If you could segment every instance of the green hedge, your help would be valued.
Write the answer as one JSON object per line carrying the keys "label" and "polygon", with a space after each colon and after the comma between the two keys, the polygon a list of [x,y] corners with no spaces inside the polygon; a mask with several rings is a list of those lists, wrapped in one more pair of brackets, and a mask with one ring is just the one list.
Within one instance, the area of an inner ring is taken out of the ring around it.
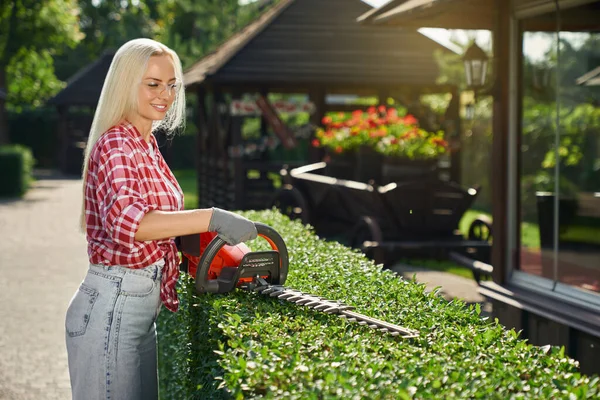
{"label": "green hedge", "polygon": [[58,137],[57,133],[58,121],[58,116],[55,108],[37,108],[24,110],[18,113],[12,111],[8,113],[8,119],[10,142],[14,144],[20,144],[30,148],[36,160],[38,167],[45,168],[54,168],[59,165],[57,157],[58,153]]}
{"label": "green hedge", "polygon": [[[336,243],[319,239],[312,231],[274,211],[243,212],[251,219],[269,224],[283,235],[290,253],[290,271],[287,286],[355,306],[357,311],[420,331],[420,338],[401,340],[339,318],[278,300],[240,291],[224,295],[193,295],[193,281],[186,275],[180,280],[179,291],[182,305],[180,313],[162,312],[159,321],[159,369],[162,399],[269,398],[302,399],[332,399],[485,398],[591,398],[600,396],[599,378],[579,375],[576,361],[565,356],[564,349],[556,347],[548,350],[527,344],[514,330],[507,330],[496,322],[480,319],[478,306],[467,306],[459,301],[448,302],[436,293],[427,293],[423,284],[403,279],[375,265],[358,252]],[[265,248],[264,240],[258,239],[248,244],[254,249]]]}
{"label": "green hedge", "polygon": [[21,145],[8,145],[4,146],[0,146],[0,196],[5,197],[16,197],[24,195],[31,183],[32,179],[32,169],[35,162],[30,149]]}

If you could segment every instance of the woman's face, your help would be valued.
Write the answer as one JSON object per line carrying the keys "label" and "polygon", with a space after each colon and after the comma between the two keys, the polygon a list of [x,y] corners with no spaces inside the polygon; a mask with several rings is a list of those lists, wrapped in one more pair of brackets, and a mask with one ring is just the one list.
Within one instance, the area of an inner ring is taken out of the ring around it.
{"label": "woman's face", "polygon": [[141,117],[148,120],[162,120],[173,103],[176,94],[181,83],[176,81],[175,75],[175,71],[172,59],[168,55],[151,56],[150,58],[139,89],[138,98],[138,112]]}

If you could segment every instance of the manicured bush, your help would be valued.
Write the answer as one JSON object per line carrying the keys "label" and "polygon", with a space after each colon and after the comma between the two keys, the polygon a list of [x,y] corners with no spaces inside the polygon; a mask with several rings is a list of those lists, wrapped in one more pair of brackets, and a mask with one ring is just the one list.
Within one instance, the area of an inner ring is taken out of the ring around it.
{"label": "manicured bush", "polygon": [[7,145],[5,146],[0,146],[0,196],[7,197],[15,197],[24,195],[28,188],[32,180],[32,169],[34,165],[34,159],[30,149],[21,145]]}
{"label": "manicured bush", "polygon": [[[358,312],[421,331],[418,339],[402,340],[343,319],[279,300],[239,290],[226,295],[194,295],[192,280],[186,275],[180,280],[179,289],[182,306],[178,314],[162,311],[159,321],[159,363],[162,399],[269,398],[302,399],[339,399],[478,398],[489,399],[528,398],[591,398],[600,396],[599,378],[579,375],[576,361],[566,357],[562,348],[542,348],[529,345],[513,330],[507,330],[495,321],[482,320],[477,306],[467,306],[461,301],[448,302],[436,293],[427,293],[423,284],[403,279],[377,266],[357,251],[318,238],[310,229],[288,219],[275,211],[245,212],[246,217],[272,225],[285,239],[290,255],[290,270],[286,286],[355,306]],[[247,243],[254,249],[267,248],[263,239]]]}

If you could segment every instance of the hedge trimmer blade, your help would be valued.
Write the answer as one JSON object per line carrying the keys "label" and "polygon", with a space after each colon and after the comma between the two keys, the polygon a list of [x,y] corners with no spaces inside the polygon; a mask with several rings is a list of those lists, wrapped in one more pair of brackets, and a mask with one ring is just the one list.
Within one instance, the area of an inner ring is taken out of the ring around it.
{"label": "hedge trimmer blade", "polygon": [[262,223],[255,223],[258,235],[266,240],[271,245],[272,251],[260,251],[252,252],[246,245],[226,246],[225,240],[218,236],[202,237],[190,236],[181,238],[181,244],[185,258],[189,260],[188,270],[195,278],[195,288],[198,293],[227,293],[237,288],[249,291],[255,291],[261,294],[311,308],[329,314],[336,314],[351,321],[388,333],[395,337],[414,338],[419,336],[418,331],[409,329],[355,312],[354,307],[335,301],[325,299],[282,286],[287,279],[289,259],[286,245],[282,237],[272,228]]}
{"label": "hedge trimmer blade", "polygon": [[395,337],[399,336],[405,339],[419,337],[418,331],[410,329],[374,318],[353,311],[354,307],[335,301],[328,300],[279,285],[271,285],[267,281],[260,277],[255,277],[254,285],[247,287],[263,295],[276,298],[307,307],[330,314],[336,314],[353,322],[358,322],[359,325],[366,325],[371,328],[390,334]]}

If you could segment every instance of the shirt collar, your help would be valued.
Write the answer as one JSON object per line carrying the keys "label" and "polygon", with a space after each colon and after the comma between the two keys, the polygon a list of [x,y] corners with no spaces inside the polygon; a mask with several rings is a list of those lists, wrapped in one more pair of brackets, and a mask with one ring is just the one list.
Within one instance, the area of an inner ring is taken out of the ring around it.
{"label": "shirt collar", "polygon": [[142,136],[138,129],[131,123],[125,118],[121,124],[125,129],[124,129],[127,133],[135,138],[137,142],[142,144],[146,148],[149,150],[152,149],[156,152],[158,148],[156,139],[153,133],[150,134],[150,142],[147,142]]}

